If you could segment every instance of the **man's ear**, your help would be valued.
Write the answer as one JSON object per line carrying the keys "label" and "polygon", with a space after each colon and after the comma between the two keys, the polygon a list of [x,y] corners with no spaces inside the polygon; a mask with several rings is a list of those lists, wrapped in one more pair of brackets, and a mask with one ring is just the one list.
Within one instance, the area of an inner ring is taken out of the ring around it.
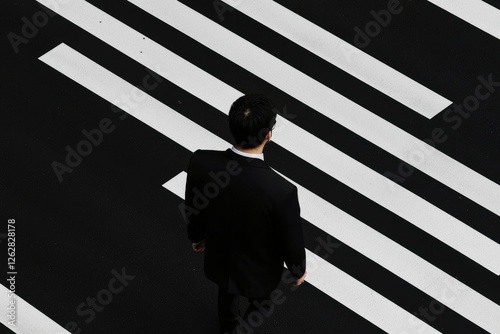
{"label": "man's ear", "polygon": [[266,135],[265,139],[268,141],[270,141],[272,137],[272,131],[269,131]]}

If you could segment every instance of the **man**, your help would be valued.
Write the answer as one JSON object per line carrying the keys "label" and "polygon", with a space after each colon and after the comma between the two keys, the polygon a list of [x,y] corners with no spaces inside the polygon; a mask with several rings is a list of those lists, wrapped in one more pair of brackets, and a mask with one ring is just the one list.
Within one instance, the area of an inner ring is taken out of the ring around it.
{"label": "man", "polygon": [[[218,308],[221,333],[231,333],[237,330],[237,324],[249,326],[244,317],[261,308],[261,305],[270,305],[271,295],[278,285],[283,273],[283,262],[287,265],[293,278],[293,284],[298,286],[303,283],[306,276],[304,242],[296,187],[273,171],[264,161],[263,150],[272,137],[272,129],[276,121],[275,109],[272,103],[262,95],[247,95],[238,99],[232,104],[229,114],[229,127],[236,144],[226,151],[195,151],[189,163],[185,199],[186,217],[188,221],[188,236],[195,252],[205,252],[204,270],[206,277],[219,285]],[[251,303],[245,315],[240,319],[239,307],[239,296],[247,297]]]}

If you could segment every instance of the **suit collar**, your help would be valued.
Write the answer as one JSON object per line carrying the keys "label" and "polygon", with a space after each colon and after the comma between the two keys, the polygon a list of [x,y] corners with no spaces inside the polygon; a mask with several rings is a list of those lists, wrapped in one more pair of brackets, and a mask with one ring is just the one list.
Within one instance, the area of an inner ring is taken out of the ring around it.
{"label": "suit collar", "polygon": [[225,154],[230,158],[228,159],[234,160],[243,165],[246,165],[260,168],[264,168],[268,169],[270,168],[268,164],[264,161],[258,158],[251,158],[242,156],[234,152],[233,152],[230,148],[225,151]]}
{"label": "suit collar", "polygon": [[257,154],[252,154],[244,152],[243,152],[239,150],[234,146],[232,146],[231,149],[233,152],[242,156],[250,158],[257,158],[263,160],[264,160],[264,155],[263,153]]}

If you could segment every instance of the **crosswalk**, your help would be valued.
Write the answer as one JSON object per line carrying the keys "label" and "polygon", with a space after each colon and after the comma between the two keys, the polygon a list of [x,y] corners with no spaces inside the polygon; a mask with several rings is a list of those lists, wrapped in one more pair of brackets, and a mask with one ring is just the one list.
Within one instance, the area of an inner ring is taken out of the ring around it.
{"label": "crosswalk", "polygon": [[[450,189],[469,200],[490,216],[500,216],[500,186],[483,175],[352,100],[188,6],[180,1],[128,0],[137,11],[142,11],[200,43],[207,49],[279,90],[282,94],[303,104],[326,120],[337,123],[381,150],[382,154],[400,159],[422,172],[422,180]],[[456,268],[465,265],[478,269],[478,274],[489,282],[497,282],[500,274],[500,246],[498,237],[442,208],[431,200],[387,178],[315,133],[298,120],[288,119],[279,115],[273,142],[290,154],[310,164],[312,173],[322,173],[346,186],[395,217],[397,221],[417,228],[425,240],[436,240],[448,254],[460,254],[449,259]],[[454,312],[453,318],[468,325],[470,331],[500,333],[500,308],[498,291],[485,290],[468,278],[475,273],[460,274],[442,268],[431,259],[423,257],[403,240],[395,240],[377,229],[377,225],[360,219],[317,193],[321,185],[305,186],[305,179],[289,177],[291,170],[277,170],[298,187],[303,219],[367,259],[372,261],[412,289]],[[294,43],[296,48],[302,48],[410,109],[425,120],[430,120],[451,105],[452,100],[444,97],[315,24],[272,0],[244,1],[228,1],[223,2]],[[36,0],[73,24],[174,84],[216,111],[227,114],[230,103],[243,94],[241,90],[178,55],[145,34],[87,1],[71,0],[60,2]],[[226,149],[230,143],[134,86],[69,45],[62,43],[39,57],[40,61],[105,100],[122,108],[129,114],[191,152],[197,149]],[[405,295],[396,300],[379,292],[370,282],[361,280],[351,273],[320,257],[309,249],[307,254],[310,271],[309,283],[387,333],[448,333],[404,305]],[[463,10],[464,4],[444,1],[429,1],[498,38],[498,24],[491,23],[500,16],[500,10],[479,1],[467,5],[467,15]],[[186,172],[181,172],[162,186],[182,198]],[[125,108],[119,101],[132,94],[135,100]],[[487,10],[484,24],[476,19]],[[427,152],[423,159],[414,158],[423,152]]]}
{"label": "crosswalk", "polygon": [[[158,17],[166,23],[176,28],[249,71],[256,74],[263,79],[329,118],[356,133],[411,165],[418,163],[418,168],[453,189],[469,197],[498,215],[500,214],[500,187],[438,151],[417,162],[412,157],[412,153],[422,151],[421,145],[432,152],[432,147],[371,113],[358,105],[317,82],[312,78],[289,66],[227,30],[198,14],[176,1],[131,1],[149,13]],[[442,110],[448,104],[441,102]],[[388,73],[384,73],[384,77],[391,77]]]}
{"label": "crosswalk", "polygon": [[[236,8],[256,21],[275,31],[304,48],[380,91],[428,118],[433,117],[452,103],[450,101],[376,59],[355,46],[348,43],[297,14],[275,2],[263,0],[264,1],[242,1],[237,3]],[[137,1],[133,2],[144,9],[149,8],[149,13],[164,13],[155,11],[160,4],[165,5],[165,2],[152,2],[144,3]],[[231,5],[231,1],[226,1],[227,5]]]}
{"label": "crosswalk", "polygon": [[483,1],[479,0],[466,1],[464,0],[455,1],[447,0],[430,0],[428,1],[451,13],[459,17],[465,21],[475,26],[500,40],[500,27],[498,23],[500,19],[500,13],[495,7]]}
{"label": "crosswalk", "polygon": [[[101,69],[97,65],[66,47],[62,45],[56,50],[43,56],[42,60],[72,78],[90,90],[111,101],[113,97],[117,97],[133,88],[120,80],[104,80],[114,75]],[[199,144],[206,143],[217,148],[227,147],[229,143],[223,141],[187,119],[177,119],[174,123],[171,116],[174,112],[152,99],[146,98],[131,114],[149,125],[157,124],[156,129],[185,147],[194,147],[185,140],[191,141],[194,137]],[[399,323],[392,322],[385,324],[376,324],[389,332],[398,332],[405,328],[406,317],[402,317],[402,310],[396,307],[390,307],[391,311],[398,315]],[[373,304],[377,310],[386,310],[388,301],[382,298],[378,305],[375,300],[365,300],[354,306],[356,311],[361,312],[360,307],[366,307]],[[307,201],[300,196],[299,199],[303,208],[308,211],[314,211],[313,205],[318,205],[317,201]],[[75,66],[64,68],[57,65],[62,58],[65,64],[76,64],[80,70],[75,72]],[[355,293],[360,290],[353,287],[357,283],[350,280],[350,288],[343,290]],[[351,301],[360,301],[347,293],[344,303]],[[377,296],[373,290],[364,297]],[[108,92],[102,92],[101,85],[108,87]],[[171,189],[178,194],[183,189]],[[325,270],[321,270],[319,276],[325,276]],[[170,128],[165,128],[165,123],[171,123]],[[171,131],[174,126],[179,130]],[[323,285],[323,291],[329,286]],[[339,222],[346,221],[340,217]],[[83,78],[81,73],[87,73]],[[332,278],[329,282],[338,280]],[[99,78],[98,82],[94,78]],[[375,319],[385,319],[377,317]]]}

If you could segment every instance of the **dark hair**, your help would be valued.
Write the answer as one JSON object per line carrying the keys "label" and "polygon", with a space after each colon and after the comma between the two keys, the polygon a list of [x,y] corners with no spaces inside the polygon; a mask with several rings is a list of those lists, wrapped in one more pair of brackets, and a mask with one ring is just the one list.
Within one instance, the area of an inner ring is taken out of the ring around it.
{"label": "dark hair", "polygon": [[264,140],[268,132],[271,131],[276,122],[276,111],[274,104],[267,98],[263,95],[259,94],[248,94],[237,99],[232,105],[229,112],[229,127],[237,146],[244,148],[254,148],[260,145]]}

